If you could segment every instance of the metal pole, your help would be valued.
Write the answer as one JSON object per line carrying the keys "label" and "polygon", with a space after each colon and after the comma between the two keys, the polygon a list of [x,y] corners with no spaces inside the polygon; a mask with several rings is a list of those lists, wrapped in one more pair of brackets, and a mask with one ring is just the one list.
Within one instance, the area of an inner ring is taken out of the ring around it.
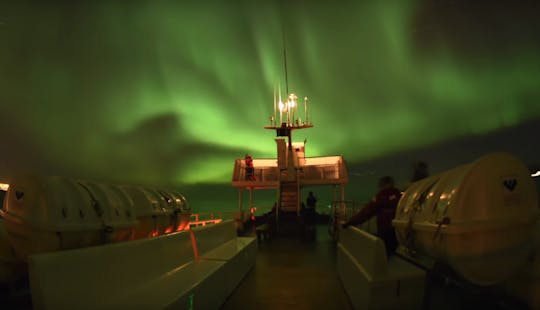
{"label": "metal pole", "polygon": [[239,211],[242,211],[242,204],[243,200],[242,197],[242,193],[243,189],[241,188],[239,188]]}
{"label": "metal pole", "polygon": [[275,212],[275,223],[274,223],[276,231],[279,231],[279,213],[281,209],[281,197],[282,193],[281,184],[281,180],[280,178],[278,185],[278,199]]}
{"label": "metal pole", "polygon": [[346,208],[345,195],[345,189],[343,184],[341,184],[341,200],[344,208]]}
{"label": "metal pole", "polygon": [[270,124],[275,126],[276,124],[276,118],[277,108],[276,91],[274,86],[274,103],[273,124]]}
{"label": "metal pole", "polygon": [[301,208],[300,210],[301,200],[301,194],[299,180],[299,176],[298,169],[295,169],[296,173],[296,183],[297,201],[297,216],[301,215],[300,214]]}
{"label": "metal pole", "polygon": [[304,112],[305,123],[308,124],[309,124],[308,118],[307,103],[308,99],[306,96],[304,99],[304,110],[305,114]]}
{"label": "metal pole", "polygon": [[288,85],[288,81],[287,64],[286,48],[285,41],[285,36],[283,32],[283,46],[284,64],[285,73],[286,87],[286,93],[288,97],[289,92]]}
{"label": "metal pole", "polygon": [[281,87],[279,83],[278,88],[279,96],[279,100],[278,105],[280,104],[282,105],[278,106],[278,107],[280,111],[280,121],[279,125],[280,127],[283,121],[282,116],[283,108],[283,104],[281,96]]}
{"label": "metal pole", "polygon": [[250,212],[251,212],[253,197],[253,188],[249,188],[249,208]]}

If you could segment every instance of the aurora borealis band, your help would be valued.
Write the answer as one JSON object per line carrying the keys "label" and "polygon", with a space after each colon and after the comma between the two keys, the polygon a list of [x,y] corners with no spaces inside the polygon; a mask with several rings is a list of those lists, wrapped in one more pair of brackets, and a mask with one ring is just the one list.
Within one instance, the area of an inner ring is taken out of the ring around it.
{"label": "aurora borealis band", "polygon": [[478,136],[537,120],[540,116],[540,28],[538,4],[507,1],[370,1],[366,4],[299,1],[229,1],[173,3],[136,1],[128,5],[120,2],[53,3],[4,1],[0,7],[0,135],[3,142],[0,154],[0,177],[7,178],[16,172],[38,172],[139,183],[173,184],[205,182],[229,183],[234,159],[248,152],[257,157],[273,157],[275,153],[274,132],[263,130],[273,110],[273,90],[279,80],[284,90],[282,32],[287,46],[289,88],[301,98],[308,96],[312,102],[310,115],[316,126],[297,135],[297,141],[308,137],[307,156],[343,154],[351,165],[402,151],[472,135]]}

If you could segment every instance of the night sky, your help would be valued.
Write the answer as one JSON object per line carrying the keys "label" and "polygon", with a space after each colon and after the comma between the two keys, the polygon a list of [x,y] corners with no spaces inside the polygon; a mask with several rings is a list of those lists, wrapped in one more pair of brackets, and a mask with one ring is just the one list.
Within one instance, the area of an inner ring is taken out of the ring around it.
{"label": "night sky", "polygon": [[273,110],[273,89],[279,82],[284,90],[283,45],[287,47],[289,90],[311,99],[310,117],[316,126],[297,135],[297,141],[308,137],[307,156],[343,154],[349,163],[352,186],[371,184],[379,175],[393,173],[401,184],[407,181],[413,161],[425,160],[433,173],[473,160],[485,153],[502,150],[514,153],[531,166],[540,164],[540,5],[533,1],[367,1],[363,4],[341,1],[263,1],[185,1],[181,4],[169,2],[89,2],[85,4],[0,1],[0,180],[7,181],[18,173],[41,173],[126,183],[183,186],[196,196],[205,190],[193,189],[196,184],[229,185],[234,159],[248,152],[257,157],[275,156],[274,132],[263,130]]}

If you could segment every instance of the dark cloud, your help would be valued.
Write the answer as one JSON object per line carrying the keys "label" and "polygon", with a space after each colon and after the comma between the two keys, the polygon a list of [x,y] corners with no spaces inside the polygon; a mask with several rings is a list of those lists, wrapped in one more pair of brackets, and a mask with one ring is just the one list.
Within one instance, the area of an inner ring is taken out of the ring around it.
{"label": "dark cloud", "polygon": [[353,184],[358,181],[371,183],[370,187],[375,188],[376,180],[380,177],[386,175],[393,175],[402,187],[409,182],[413,171],[413,165],[420,160],[428,163],[430,174],[436,174],[466,163],[470,163],[484,155],[494,152],[504,152],[512,154],[523,161],[532,170],[540,165],[540,144],[535,142],[537,133],[540,132],[540,118],[514,127],[500,129],[489,134],[464,136],[423,147],[406,150],[378,158],[374,160],[363,162],[349,163],[349,169],[352,173],[351,180]]}
{"label": "dark cloud", "polygon": [[486,62],[486,58],[491,59],[501,57],[513,57],[520,54],[533,46],[540,47],[540,41],[536,39],[540,31],[540,20],[538,16],[540,12],[540,3],[536,1],[513,1],[507,0],[499,1],[435,0],[423,0],[417,2],[411,22],[411,36],[415,41],[417,48],[415,52],[423,56],[427,54],[449,51],[462,61],[475,62]]}

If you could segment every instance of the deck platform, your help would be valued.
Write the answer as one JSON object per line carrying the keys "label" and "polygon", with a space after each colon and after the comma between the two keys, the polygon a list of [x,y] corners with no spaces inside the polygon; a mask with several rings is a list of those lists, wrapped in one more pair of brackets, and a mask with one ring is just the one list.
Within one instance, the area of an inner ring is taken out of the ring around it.
{"label": "deck platform", "polygon": [[319,225],[317,233],[317,238],[316,242],[303,241],[298,238],[276,237],[267,242],[260,242],[255,266],[248,274],[224,305],[222,309],[336,309],[353,309],[338,278],[336,271],[336,245],[332,242],[325,225]]}
{"label": "deck platform", "polygon": [[[227,310],[244,309],[353,309],[349,300],[338,277],[336,269],[336,245],[328,234],[326,225],[317,225],[317,238],[315,242],[303,241],[298,238],[290,237],[274,237],[269,241],[260,243],[254,268],[249,272],[221,309]],[[423,309],[451,310],[472,309],[516,310],[527,309],[526,306],[514,300],[503,300],[498,295],[487,299],[485,295],[467,291],[438,279],[431,279],[429,286],[429,295],[425,297]]]}

